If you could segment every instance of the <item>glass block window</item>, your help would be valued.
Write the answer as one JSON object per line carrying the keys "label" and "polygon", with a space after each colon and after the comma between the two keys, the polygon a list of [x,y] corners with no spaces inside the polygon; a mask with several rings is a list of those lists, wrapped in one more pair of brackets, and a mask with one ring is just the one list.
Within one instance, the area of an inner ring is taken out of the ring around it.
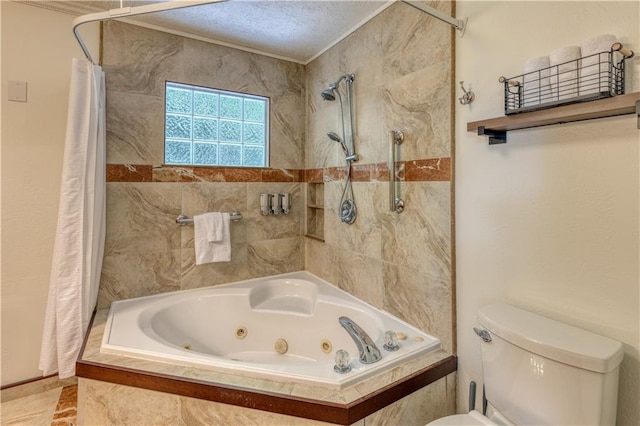
{"label": "glass block window", "polygon": [[230,92],[176,83],[167,82],[165,93],[165,164],[172,165],[224,166],[245,167],[268,167],[268,135],[269,99],[254,95]]}

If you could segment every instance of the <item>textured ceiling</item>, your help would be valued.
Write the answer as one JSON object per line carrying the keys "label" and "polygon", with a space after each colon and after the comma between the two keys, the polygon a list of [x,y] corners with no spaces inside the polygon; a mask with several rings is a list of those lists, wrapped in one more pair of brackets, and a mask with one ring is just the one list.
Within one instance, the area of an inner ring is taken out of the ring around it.
{"label": "textured ceiling", "polygon": [[[340,40],[392,3],[387,0],[368,0],[364,1],[346,0],[333,1],[327,0],[302,1],[296,0],[230,0],[224,2],[205,5],[129,18],[129,20],[156,26],[237,47],[252,50],[302,63],[308,62]],[[78,15],[105,11],[120,7],[120,1],[73,1],[42,0],[22,2]],[[153,3],[154,1],[136,1],[126,0],[122,2],[125,7]]]}

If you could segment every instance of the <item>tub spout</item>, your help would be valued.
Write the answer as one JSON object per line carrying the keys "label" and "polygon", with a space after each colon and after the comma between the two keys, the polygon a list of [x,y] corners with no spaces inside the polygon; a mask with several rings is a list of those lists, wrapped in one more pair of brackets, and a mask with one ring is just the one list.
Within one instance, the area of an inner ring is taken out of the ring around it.
{"label": "tub spout", "polygon": [[358,349],[360,362],[364,364],[370,364],[379,361],[382,357],[380,351],[367,333],[348,317],[343,316],[338,319],[340,323],[354,341]]}

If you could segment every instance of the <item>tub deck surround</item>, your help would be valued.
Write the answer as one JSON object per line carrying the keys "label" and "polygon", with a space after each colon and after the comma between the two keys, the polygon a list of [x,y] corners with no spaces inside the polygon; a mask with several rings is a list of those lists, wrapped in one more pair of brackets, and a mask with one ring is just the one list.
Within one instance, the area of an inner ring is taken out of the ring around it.
{"label": "tub deck surround", "polygon": [[[424,354],[357,384],[340,389],[317,384],[285,382],[253,377],[249,374],[224,372],[104,353],[100,351],[109,310],[99,310],[95,315],[86,338],[76,366],[76,375],[81,379],[89,379],[243,407],[345,425],[351,424],[456,371],[458,358],[440,349]],[[82,419],[82,404],[78,403],[79,414]]]}

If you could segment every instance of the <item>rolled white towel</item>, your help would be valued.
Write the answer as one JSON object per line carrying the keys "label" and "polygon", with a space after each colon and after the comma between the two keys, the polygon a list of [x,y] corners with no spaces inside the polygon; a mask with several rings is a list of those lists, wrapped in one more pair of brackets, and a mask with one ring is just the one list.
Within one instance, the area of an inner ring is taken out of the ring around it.
{"label": "rolled white towel", "polygon": [[549,56],[541,56],[528,59],[524,64],[523,91],[524,94],[522,102],[522,107],[528,107],[551,101],[551,92],[549,78],[549,71],[550,61]]}
{"label": "rolled white towel", "polygon": [[590,38],[583,41],[581,48],[583,58],[581,62],[580,75],[580,95],[592,94],[604,91],[609,91],[609,55],[601,52],[609,52],[611,49],[611,45],[617,41],[616,36],[609,34],[602,34]]}
{"label": "rolled white towel", "polygon": [[578,61],[581,56],[581,46],[567,46],[551,51],[549,57],[551,69],[550,82],[554,100],[561,100],[571,98],[577,96],[578,78]]}

